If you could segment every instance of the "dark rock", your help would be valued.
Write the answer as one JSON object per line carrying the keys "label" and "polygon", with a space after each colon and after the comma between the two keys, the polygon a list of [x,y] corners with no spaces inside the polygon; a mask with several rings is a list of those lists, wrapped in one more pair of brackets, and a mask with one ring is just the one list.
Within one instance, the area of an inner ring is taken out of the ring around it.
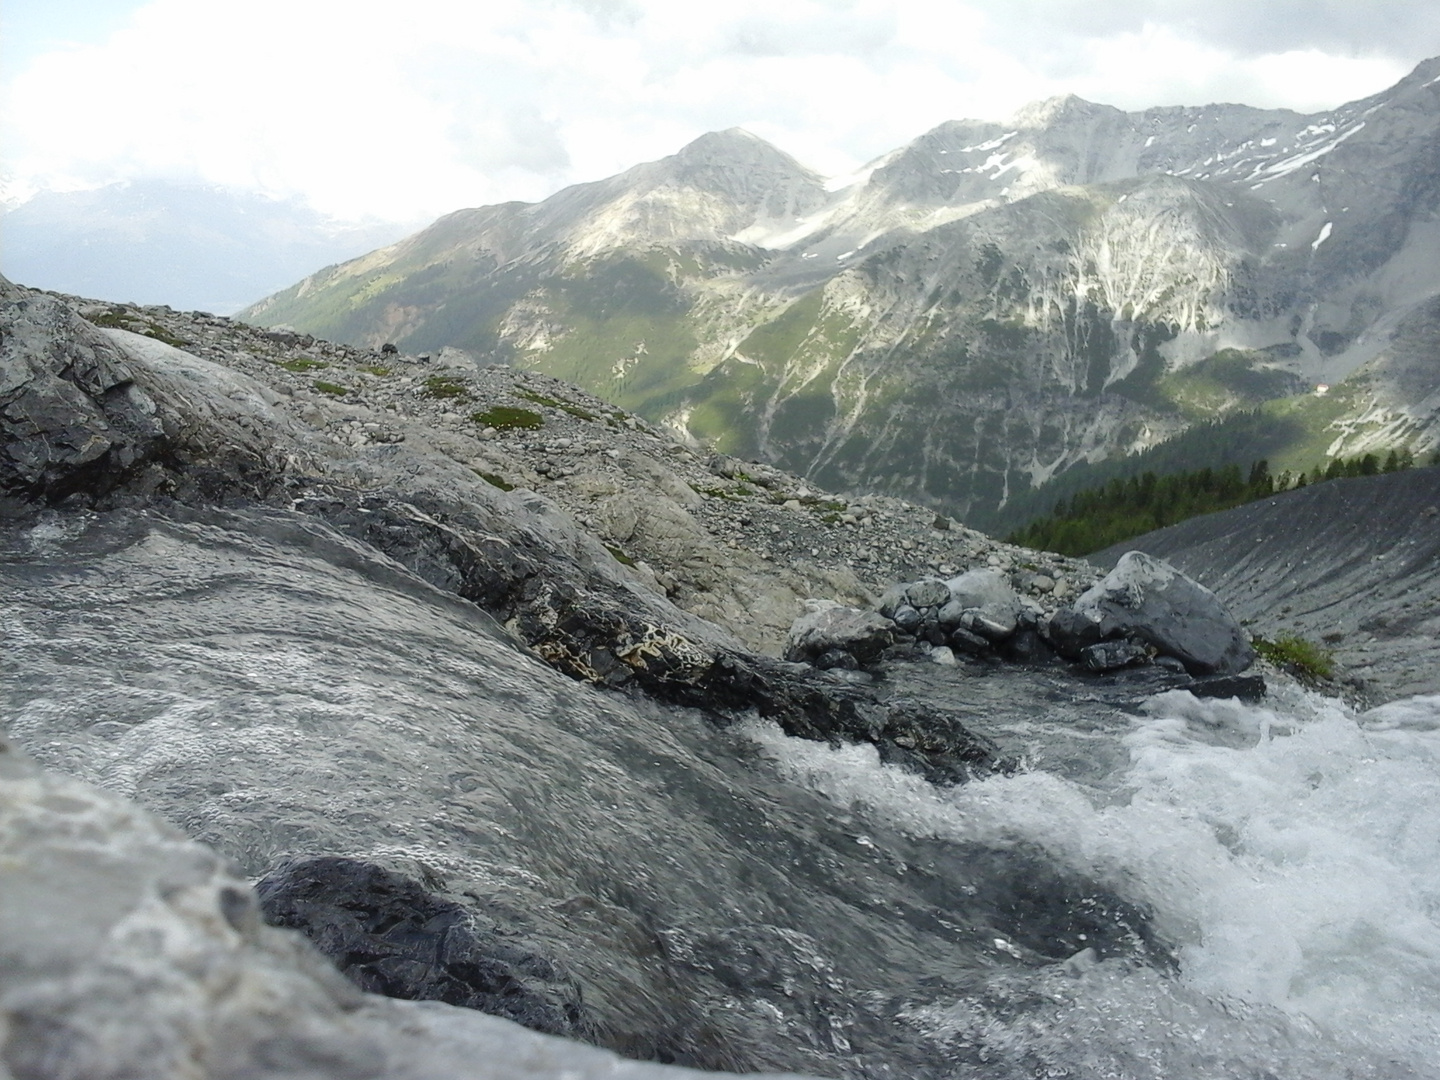
{"label": "dark rock", "polygon": [[1087,647],[1081,653],[1081,661],[1088,670],[1096,672],[1106,672],[1150,661],[1151,655],[1146,646],[1127,640],[1117,640],[1098,643]]}
{"label": "dark rock", "polygon": [[951,600],[950,591],[944,582],[932,579],[910,583],[906,588],[905,594],[907,602],[914,608],[937,608]]}
{"label": "dark rock", "polygon": [[133,469],[158,452],[164,433],[154,402],[138,387],[120,349],[55,298],[22,290],[0,277],[0,490],[29,499],[55,501],[76,492],[103,493],[115,488]]}
{"label": "dark rock", "polygon": [[836,605],[808,612],[795,621],[791,628],[785,658],[792,661],[811,661],[822,655],[836,650],[851,654],[862,664],[873,662],[893,641],[893,626],[889,620],[876,613]]}
{"label": "dark rock", "polygon": [[1257,702],[1264,699],[1268,690],[1263,676],[1257,675],[1240,675],[1218,676],[1194,680],[1179,687],[1199,697],[1220,698],[1234,697],[1246,702]]}
{"label": "dark rock", "polygon": [[1053,659],[1054,653],[1034,628],[1022,628],[1001,645],[1001,653],[1006,659],[1016,663],[1029,664],[1045,663]]}
{"label": "dark rock", "polygon": [[958,628],[950,634],[948,644],[958,652],[973,654],[987,652],[991,647],[991,643],[986,639],[963,628]]}
{"label": "dark rock", "polygon": [[1078,661],[1083,650],[1102,641],[1106,633],[1103,624],[1069,607],[1058,609],[1042,628],[1042,632],[1056,651],[1067,659]]}
{"label": "dark rock", "polygon": [[255,886],[264,916],[271,925],[300,930],[355,984],[367,991],[401,999],[441,1001],[511,1019],[534,1030],[573,1036],[586,1034],[588,1027],[578,985],[541,954],[492,932],[479,932],[463,908],[430,894],[415,881],[366,862],[342,857],[322,857],[287,864],[269,873]]}
{"label": "dark rock", "polygon": [[397,356],[399,351],[395,344],[387,342],[383,344],[380,351],[382,356]]}
{"label": "dark rock", "polygon": [[919,610],[905,603],[896,609],[892,618],[896,626],[903,632],[912,634],[917,632],[923,621],[923,616]]}
{"label": "dark rock", "polygon": [[814,659],[814,666],[821,670],[858,670],[859,664],[855,656],[848,652],[838,648],[829,650]]}
{"label": "dark rock", "polygon": [[936,783],[959,783],[981,774],[988,774],[1008,768],[994,743],[972,731],[958,714],[926,707],[916,702],[901,700],[892,703],[877,743],[882,761],[902,765]]}
{"label": "dark rock", "polygon": [[1236,674],[1252,664],[1255,655],[1243,630],[1210,591],[1166,563],[1137,551],[1125,554],[1103,580],[1080,597],[1071,608],[1059,611],[1049,624],[1050,638],[1062,654],[1078,658],[1084,649],[1101,641],[1129,636],[1153,646],[1159,653],[1179,659],[1191,675]]}

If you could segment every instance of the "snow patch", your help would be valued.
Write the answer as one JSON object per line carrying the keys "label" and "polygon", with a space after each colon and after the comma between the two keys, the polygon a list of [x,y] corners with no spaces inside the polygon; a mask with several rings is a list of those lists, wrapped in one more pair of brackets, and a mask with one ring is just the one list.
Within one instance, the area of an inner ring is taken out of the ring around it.
{"label": "snow patch", "polygon": [[1316,240],[1312,242],[1311,246],[1313,251],[1318,249],[1330,236],[1332,232],[1333,222],[1326,222],[1322,228]]}

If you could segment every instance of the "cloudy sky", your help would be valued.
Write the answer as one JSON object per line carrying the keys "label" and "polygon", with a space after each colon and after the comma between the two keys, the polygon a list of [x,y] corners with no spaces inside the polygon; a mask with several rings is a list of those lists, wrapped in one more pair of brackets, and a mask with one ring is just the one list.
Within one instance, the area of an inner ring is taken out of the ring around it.
{"label": "cloudy sky", "polygon": [[38,189],[89,187],[122,179],[162,175],[307,198],[328,214],[412,221],[464,206],[544,195],[670,153],[704,131],[742,125],[827,175],[848,171],[948,118],[1002,119],[1027,101],[1067,92],[1125,108],[1230,101],[1313,112],[1380,91],[1440,49],[1440,4],[1425,0],[724,0],[203,0],[5,0],[0,11],[0,193],[13,199]]}

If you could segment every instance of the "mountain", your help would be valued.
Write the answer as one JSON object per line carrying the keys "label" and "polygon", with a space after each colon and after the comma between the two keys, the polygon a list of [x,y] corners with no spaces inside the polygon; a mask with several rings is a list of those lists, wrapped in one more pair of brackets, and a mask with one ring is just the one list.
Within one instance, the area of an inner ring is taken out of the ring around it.
{"label": "mountain", "polygon": [[886,490],[994,526],[1034,489],[1071,469],[1157,445],[1201,423],[1262,409],[1273,418],[1273,466],[1309,467],[1325,456],[1404,444],[1422,453],[1440,441],[1440,367],[1434,361],[1440,282],[1440,60],[1428,61],[1387,92],[1315,116],[1234,105],[1124,111],[1066,96],[1023,108],[1009,123],[947,122],[846,179],[827,183],[769,144],[737,129],[704,136],[673,156],[542,201],[458,211],[402,242],[316,274],[244,311],[244,317],[372,346],[389,340],[416,352],[452,345],[569,380],[698,440],[785,467],[836,490]]}
{"label": "mountain", "polygon": [[4,243],[0,266],[8,277],[30,285],[74,294],[104,296],[229,314],[319,265],[350,258],[405,232],[405,226],[382,222],[339,222],[327,218],[298,200],[276,200],[217,187],[144,179],[76,193],[45,192],[0,215]]}

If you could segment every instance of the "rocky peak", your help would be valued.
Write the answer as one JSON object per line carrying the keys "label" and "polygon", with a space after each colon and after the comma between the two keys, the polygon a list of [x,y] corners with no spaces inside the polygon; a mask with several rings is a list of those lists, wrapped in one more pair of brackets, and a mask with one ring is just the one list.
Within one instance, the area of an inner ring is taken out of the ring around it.
{"label": "rocky peak", "polygon": [[737,204],[765,216],[779,216],[786,213],[806,213],[822,204],[827,198],[823,178],[765,140],[739,127],[704,134],[658,164],[660,173],[672,182],[733,201]]}
{"label": "rocky peak", "polygon": [[1059,124],[1089,121],[1101,115],[1110,116],[1124,114],[1114,107],[1090,102],[1072,93],[1056,96],[1024,105],[1012,116],[1011,126],[1023,130],[1045,129]]}

